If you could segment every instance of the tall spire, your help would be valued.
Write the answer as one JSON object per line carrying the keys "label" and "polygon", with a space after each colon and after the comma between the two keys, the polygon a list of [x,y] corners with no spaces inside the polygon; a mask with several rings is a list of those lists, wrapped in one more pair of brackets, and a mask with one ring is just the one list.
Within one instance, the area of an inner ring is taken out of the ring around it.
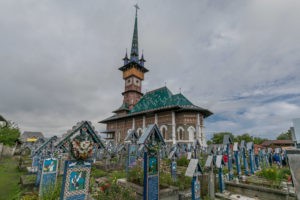
{"label": "tall spire", "polygon": [[133,61],[138,62],[139,58],[138,40],[138,28],[137,21],[138,23],[137,16],[137,12],[139,8],[137,4],[134,6],[136,9],[135,18],[134,31],[133,33],[132,44],[130,57],[130,61]]}

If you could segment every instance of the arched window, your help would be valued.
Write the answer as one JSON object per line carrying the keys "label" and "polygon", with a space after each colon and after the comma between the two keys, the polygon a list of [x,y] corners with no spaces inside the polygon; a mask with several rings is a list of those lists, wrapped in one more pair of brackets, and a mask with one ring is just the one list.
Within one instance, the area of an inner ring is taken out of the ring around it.
{"label": "arched window", "polygon": [[160,130],[164,139],[168,139],[167,136],[167,126],[166,125],[162,125],[160,128]]}
{"label": "arched window", "polygon": [[187,130],[189,134],[189,141],[193,141],[196,137],[195,131],[196,132],[195,128],[192,126],[190,126]]}
{"label": "arched window", "polygon": [[143,129],[142,128],[138,128],[137,130],[137,134],[139,138],[142,134],[143,132]]}
{"label": "arched window", "polygon": [[178,127],[177,130],[177,135],[176,140],[183,140],[184,138],[184,131],[183,127]]}

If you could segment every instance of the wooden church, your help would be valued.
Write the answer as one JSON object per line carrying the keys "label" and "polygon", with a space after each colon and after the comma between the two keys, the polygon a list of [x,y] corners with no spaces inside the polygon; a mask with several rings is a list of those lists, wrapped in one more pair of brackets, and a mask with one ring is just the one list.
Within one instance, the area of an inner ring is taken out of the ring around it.
{"label": "wooden church", "polygon": [[208,110],[195,105],[188,100],[182,93],[174,94],[166,87],[159,88],[142,94],[142,81],[144,80],[145,74],[149,71],[145,66],[145,61],[143,53],[139,58],[138,37],[138,20],[137,13],[138,7],[136,6],[135,20],[130,57],[128,57],[127,52],[124,58],[123,57],[124,65],[118,69],[122,71],[125,84],[125,89],[123,93],[123,102],[121,106],[114,111],[112,116],[105,119],[99,122],[106,124],[106,131],[101,132],[106,134],[106,139],[112,140],[116,143],[123,143],[128,131],[135,130],[140,137],[149,124],[156,124],[159,128],[166,142],[171,144],[180,143],[192,143],[194,139],[198,139],[200,144],[206,146],[206,141],[204,131],[204,119],[212,114],[212,112]]}

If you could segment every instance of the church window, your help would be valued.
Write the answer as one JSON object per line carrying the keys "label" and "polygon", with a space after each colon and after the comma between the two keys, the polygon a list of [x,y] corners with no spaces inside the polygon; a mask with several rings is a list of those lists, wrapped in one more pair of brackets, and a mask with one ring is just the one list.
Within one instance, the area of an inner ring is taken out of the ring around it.
{"label": "church window", "polygon": [[167,126],[166,125],[162,125],[160,128],[160,130],[164,139],[170,139],[168,138],[167,137]]}
{"label": "church window", "polygon": [[142,128],[138,128],[137,131],[137,135],[140,137],[141,136],[143,132]]}
{"label": "church window", "polygon": [[181,127],[180,126],[177,130],[177,138],[175,139],[179,140],[183,140],[184,138],[184,129]]}

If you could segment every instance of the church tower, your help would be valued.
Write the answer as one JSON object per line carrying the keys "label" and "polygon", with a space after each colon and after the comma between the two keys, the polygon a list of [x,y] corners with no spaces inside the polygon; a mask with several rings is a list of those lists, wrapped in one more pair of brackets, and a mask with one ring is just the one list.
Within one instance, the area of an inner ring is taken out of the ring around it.
{"label": "church tower", "polygon": [[144,74],[149,71],[144,66],[145,60],[143,54],[142,54],[140,59],[139,57],[138,38],[138,23],[137,12],[139,8],[138,5],[135,5],[136,10],[135,17],[134,29],[133,34],[131,50],[130,54],[130,58],[128,58],[127,51],[126,52],[124,59],[123,57],[124,65],[118,69],[123,72],[123,78],[125,82],[125,89],[123,93],[122,94],[124,98],[123,101],[123,105],[115,112],[118,113],[123,113],[124,111],[128,111],[132,109],[135,104],[140,100],[143,95],[142,90],[142,82],[144,79]]}

